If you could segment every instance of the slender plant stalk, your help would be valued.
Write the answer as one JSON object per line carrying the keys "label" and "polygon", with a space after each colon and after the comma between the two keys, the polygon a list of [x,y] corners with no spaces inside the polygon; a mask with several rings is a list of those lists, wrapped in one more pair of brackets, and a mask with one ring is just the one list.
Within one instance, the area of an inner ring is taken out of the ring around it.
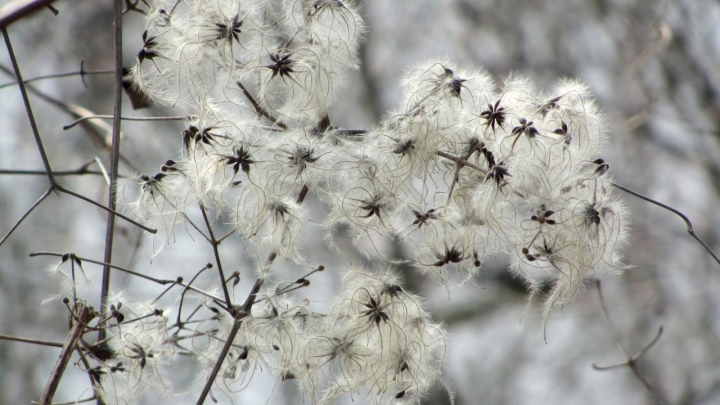
{"label": "slender plant stalk", "polygon": [[34,12],[49,6],[54,0],[17,0],[5,5],[0,10],[0,27],[4,30],[6,26]]}
{"label": "slender plant stalk", "polygon": [[[211,299],[220,300],[220,298],[214,295],[185,283],[178,281],[180,280],[159,279],[115,265],[106,262],[98,261],[82,257],[76,257],[84,262],[87,262],[111,268],[145,279],[156,283],[160,285],[175,284],[194,291]],[[30,257],[47,256],[62,257],[64,253],[48,252],[36,252],[28,254]]]}
{"label": "slender plant stalk", "polygon": [[[85,175],[98,175],[102,176],[104,174],[100,171],[88,170],[82,169],[77,170],[53,171],[52,174],[57,177],[62,176]],[[22,170],[4,169],[0,169],[0,175],[47,175],[46,171],[32,170]]]}
{"label": "slender plant stalk", "polygon": [[[43,100],[58,108],[71,116],[75,119],[88,115],[94,115],[93,112],[77,105],[60,100],[45,93],[37,89],[31,85],[26,85],[27,90]],[[92,121],[81,124],[93,141],[109,151],[111,146],[106,139],[105,133],[110,134],[113,128],[104,122],[100,121],[99,122]],[[129,159],[120,154],[120,158],[122,162],[135,172],[139,171],[132,163]],[[0,63],[0,70],[13,76],[13,72],[5,66]]]}
{"label": "slender plant stalk", "polygon": [[678,210],[662,203],[616,183],[612,183],[613,186],[634,196],[670,211],[681,217],[686,224],[688,233],[697,241],[699,242],[718,264],[720,264],[720,259],[700,237],[695,232],[691,222],[688,217]]}
{"label": "slender plant stalk", "polygon": [[[29,79],[24,80],[25,85],[26,84],[37,81],[49,79],[60,78],[81,75],[79,76],[98,74],[109,74],[114,73],[114,70],[90,70],[88,71],[82,70],[78,72],[70,72],[57,74],[45,75],[36,77]],[[14,85],[18,82],[11,82],[0,85],[0,89]]]}
{"label": "slender plant stalk", "polygon": [[[114,103],[111,150],[110,157],[110,179],[108,205],[111,210],[115,211],[116,206],[117,184],[119,159],[121,120],[122,75],[122,0],[113,0],[114,54],[115,73],[114,88]],[[112,262],[112,257],[115,217],[115,213],[109,211],[107,221],[104,260],[108,264]],[[101,290],[101,309],[103,317],[107,317],[107,303],[110,286],[111,267],[105,264],[103,271]],[[100,329],[98,340],[101,341],[105,339],[105,329]]]}
{"label": "slender plant stalk", "polygon": [[51,186],[53,186],[57,184],[55,180],[38,130],[27,94],[26,88],[12,47],[8,33],[5,27],[3,26],[2,31],[15,74],[18,85],[20,90],[31,127],[38,148]]}
{"label": "slender plant stalk", "polygon": [[8,335],[0,334],[0,340],[4,340],[15,341],[34,344],[39,345],[54,347],[64,347],[64,343],[45,341],[36,339],[20,337]]}
{"label": "slender plant stalk", "polygon": [[[186,120],[192,118],[187,116],[170,116],[166,117],[120,117],[121,120],[130,121],[181,121]],[[89,116],[84,116],[77,119],[71,123],[67,125],[63,126],[63,130],[67,130],[72,128],[78,124],[87,120],[96,119],[115,119],[114,115],[93,115]]]}
{"label": "slender plant stalk", "polygon": [[39,206],[42,201],[50,195],[54,188],[51,185],[45,192],[23,215],[3,237],[0,241],[0,247],[10,236],[36,207]]}
{"label": "slender plant stalk", "polygon": [[196,405],[202,405],[204,402],[221,368],[225,358],[231,347],[242,323],[243,318],[247,317],[251,311],[258,293],[264,282],[264,279],[259,278],[254,285],[244,304],[236,312],[234,316],[234,323],[227,340],[214,366],[199,398]]}
{"label": "slender plant stalk", "polygon": [[81,338],[85,327],[95,316],[94,311],[90,308],[81,303],[77,303],[77,318],[70,332],[67,337],[65,342],[48,381],[38,403],[40,405],[50,405],[61,378],[70,360],[71,355],[75,349],[79,339]]}
{"label": "slender plant stalk", "polygon": [[638,380],[649,393],[657,405],[665,405],[666,403],[658,393],[647,380],[637,367],[637,362],[646,351],[657,342],[662,332],[662,326],[654,339],[644,348],[639,351],[634,355],[630,356],[627,351],[621,343],[615,327],[610,318],[604,299],[600,280],[596,280],[596,285],[599,299],[604,317],[610,331],[617,346],[625,358],[624,362],[611,366],[603,367],[599,367],[593,364],[593,368],[597,370],[606,370],[622,366],[626,366],[631,370]]}
{"label": "slender plant stalk", "polygon": [[225,303],[229,309],[232,305],[228,289],[226,280],[224,274],[221,261],[219,255],[218,247],[220,243],[215,237],[204,206],[200,204],[201,211],[207,228],[210,236],[210,242],[212,246],[218,269],[225,299]]}

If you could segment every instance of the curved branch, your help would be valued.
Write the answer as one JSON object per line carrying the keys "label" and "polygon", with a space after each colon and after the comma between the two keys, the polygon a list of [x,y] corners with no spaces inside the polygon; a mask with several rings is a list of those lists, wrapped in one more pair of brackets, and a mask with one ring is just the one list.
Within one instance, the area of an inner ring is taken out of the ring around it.
{"label": "curved branch", "polygon": [[660,202],[613,182],[612,185],[617,188],[643,200],[647,201],[653,204],[661,207],[676,214],[684,220],[686,224],[688,233],[705,248],[705,249],[714,259],[720,265],[720,259],[710,248],[694,231],[693,226],[688,217],[678,210]]}

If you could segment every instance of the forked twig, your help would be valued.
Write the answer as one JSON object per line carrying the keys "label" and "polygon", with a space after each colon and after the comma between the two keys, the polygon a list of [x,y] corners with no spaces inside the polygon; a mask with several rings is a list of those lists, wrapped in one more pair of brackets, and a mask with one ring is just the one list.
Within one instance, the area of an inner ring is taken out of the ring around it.
{"label": "forked twig", "polygon": [[45,192],[22,216],[13,226],[3,237],[0,241],[0,247],[18,227],[31,212],[46,198],[47,198],[54,189],[54,187],[49,187]]}
{"label": "forked twig", "polygon": [[206,209],[201,202],[200,207],[203,217],[205,223],[209,233],[210,239],[209,241],[212,246],[214,254],[220,277],[222,287],[225,298],[225,303],[229,309],[232,305],[227,285],[222,266],[221,260],[220,260],[218,247],[221,242],[216,239],[207,215]]}
{"label": "forked twig", "polygon": [[720,264],[720,259],[700,237],[695,233],[691,222],[688,217],[676,209],[625,187],[616,183],[610,183],[615,187],[632,195],[646,201],[663,208],[674,213],[683,219],[687,226],[687,230],[690,235],[702,245],[718,264]]}
{"label": "forked twig", "polygon": [[655,402],[659,405],[664,405],[666,403],[637,368],[637,362],[659,339],[663,331],[663,326],[660,327],[657,334],[650,343],[631,357],[620,342],[617,332],[609,316],[602,292],[601,284],[600,280],[596,280],[596,286],[603,314],[615,342],[625,358],[623,362],[609,366],[598,366],[594,364],[591,366],[596,370],[608,370],[624,366],[628,367],[652,397]]}
{"label": "forked twig", "polygon": [[242,320],[249,315],[255,302],[258,293],[264,282],[264,278],[259,278],[255,283],[251,291],[243,305],[235,310],[233,326],[229,334],[226,342],[211,372],[200,396],[197,402],[197,405],[202,405],[210,391],[215,380],[230,349],[233,345],[236,336],[242,323]]}
{"label": "forked twig", "polygon": [[[29,92],[34,94],[41,99],[51,104],[76,119],[86,115],[93,115],[94,113],[82,107],[60,100],[45,93],[37,89],[31,85],[27,85],[26,88]],[[101,121],[99,122],[89,121],[81,124],[93,142],[95,142],[103,148],[107,150],[111,150],[111,145],[106,139],[102,132],[111,133],[112,127]],[[139,171],[132,163],[129,159],[120,154],[121,161],[134,171]],[[10,75],[14,75],[13,71],[0,63],[0,70]]]}
{"label": "forked twig", "polygon": [[[174,280],[164,279],[160,279],[150,276],[109,263],[90,259],[83,257],[75,256],[83,262],[87,262],[115,269],[156,283],[161,285],[174,284],[187,288],[203,295],[209,298],[219,300],[220,298],[214,295],[200,289],[184,283],[178,279]],[[45,256],[61,257],[65,254],[54,252],[36,252],[28,254],[30,257]]]}

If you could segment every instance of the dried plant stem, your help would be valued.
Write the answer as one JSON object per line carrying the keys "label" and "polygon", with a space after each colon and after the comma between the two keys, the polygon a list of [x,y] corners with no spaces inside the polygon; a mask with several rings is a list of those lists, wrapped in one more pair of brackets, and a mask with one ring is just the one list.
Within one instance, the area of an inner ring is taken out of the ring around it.
{"label": "dried plant stem", "polygon": [[235,338],[241,326],[243,319],[249,315],[255,302],[258,292],[264,283],[264,279],[259,278],[255,283],[245,302],[240,308],[235,311],[234,318],[234,323],[223,348],[211,372],[200,396],[197,402],[197,405],[202,405],[204,402],[219,372],[223,362],[233,344]]}
{"label": "dried plant stem", "polygon": [[[114,54],[114,67],[115,71],[114,84],[114,101],[111,151],[110,156],[110,180],[108,202],[110,210],[115,211],[116,205],[117,183],[119,163],[120,136],[121,126],[121,106],[123,69],[122,64],[122,0],[113,0]],[[104,260],[106,264],[103,269],[101,292],[101,309],[103,317],[107,317],[107,303],[110,286],[110,280],[111,268],[108,264],[112,262],[112,256],[115,222],[115,216],[114,212],[109,212],[107,220]],[[105,340],[105,328],[99,330],[98,341]]]}
{"label": "dried plant stem", "polygon": [[[75,401],[59,402],[55,402],[50,405],[75,405],[80,403],[89,402],[97,399],[97,397],[93,395],[93,396],[81,399]],[[39,403],[35,401],[31,401],[31,404],[35,405]]]}
{"label": "dried plant stem", "polygon": [[2,30],[7,48],[15,74],[18,86],[20,90],[31,127],[44,166],[50,183],[51,185],[55,185],[56,183],[41,139],[39,133],[30,104],[25,86],[6,28],[3,26]]}
{"label": "dried plant stem", "polygon": [[49,187],[43,195],[33,204],[13,226],[3,237],[0,241],[0,247],[17,228],[24,220],[43,200],[48,197],[53,190],[53,187]]}
{"label": "dried plant stem", "polygon": [[[62,176],[85,175],[99,175],[101,176],[105,174],[100,171],[89,170],[85,169],[77,169],[75,170],[57,171],[53,171],[52,174],[57,177]],[[0,175],[46,175],[48,172],[37,170],[20,170],[4,169],[0,169]]]}
{"label": "dried plant stem", "polygon": [[[50,186],[43,196],[33,204],[20,219],[0,241],[1,246],[26,217],[53,191],[66,193],[106,209],[113,218],[115,214],[148,231],[154,233],[150,228],[145,227],[134,221],[115,212],[114,199],[110,208],[103,207],[91,200],[76,193],[70,191],[58,185],[52,170],[36,124],[25,86],[19,66],[13,50],[7,30],[3,26],[2,31],[14,71],[18,86],[20,90],[31,127],[45,170]],[[117,177],[117,165],[115,165],[115,173]]]}
{"label": "dried plant stem", "polygon": [[0,241],[0,247],[9,237],[24,220],[43,200],[49,196],[52,191],[56,191],[68,194],[90,203],[110,213],[119,217],[144,230],[154,234],[158,231],[147,227],[133,220],[128,217],[98,203],[88,198],[67,189],[59,185],[56,184],[49,187],[46,191],[23,215],[4,236]]}
{"label": "dried plant stem", "polygon": [[240,81],[235,82],[240,88],[245,96],[255,109],[258,115],[264,116],[266,118],[278,127],[284,130],[288,129],[286,125],[280,121],[261,106],[257,102],[254,98]]}
{"label": "dried plant stem", "polygon": [[[161,285],[174,284],[181,286],[201,294],[209,298],[219,300],[220,298],[214,295],[185,283],[181,282],[177,279],[176,280],[162,279],[155,278],[150,276],[109,263],[76,256],[79,259],[84,262],[88,262],[106,267],[106,266],[153,282]],[[30,257],[47,256],[61,257],[65,254],[54,252],[36,252],[28,254]]]}
{"label": "dried plant stem", "polygon": [[467,166],[476,170],[484,174],[488,174],[488,170],[482,168],[469,162],[468,161],[458,157],[442,151],[435,152],[436,155],[453,161],[457,163],[460,167]]}
{"label": "dried plant stem", "polygon": [[616,183],[610,183],[615,187],[632,195],[646,201],[663,208],[674,213],[683,219],[686,224],[688,233],[705,248],[705,249],[714,259],[720,265],[720,259],[700,237],[695,233],[691,222],[688,217],[678,210],[639,193]]}
{"label": "dried plant stem", "polygon": [[[51,104],[76,119],[83,116],[90,115],[94,115],[93,112],[79,106],[59,100],[37,89],[31,85],[26,85],[27,90],[43,100]],[[103,122],[88,121],[80,124],[85,129],[92,140],[105,149],[109,150],[111,146],[104,133],[111,133],[112,127]],[[131,161],[120,154],[120,158],[122,162],[135,172],[139,171],[132,163]],[[13,72],[0,63],[0,70],[12,76]]]}
{"label": "dried plant stem", "polygon": [[225,299],[225,303],[228,309],[232,307],[229,291],[228,291],[226,279],[223,272],[221,260],[220,260],[218,247],[221,242],[216,239],[207,215],[205,207],[201,203],[200,205],[201,211],[207,228],[209,233],[210,239],[210,243],[212,246],[216,262]]}
{"label": "dried plant stem", "polygon": [[51,402],[63,374],[72,354],[79,340],[82,336],[85,327],[95,316],[94,311],[90,308],[81,303],[77,303],[77,319],[68,335],[63,347],[38,403],[40,405],[49,405]]}
{"label": "dried plant stem", "polygon": [[28,338],[14,336],[8,335],[0,334],[0,340],[6,340],[15,341],[34,344],[53,347],[63,347],[64,343],[46,341]]}
{"label": "dried plant stem", "polygon": [[[121,120],[130,121],[182,121],[194,118],[193,117],[185,116],[169,116],[165,117],[120,117]],[[114,119],[114,115],[92,115],[88,116],[84,116],[77,119],[71,123],[67,125],[63,126],[63,130],[67,130],[72,128],[78,124],[85,121],[93,119]]]}
{"label": "dried plant stem", "polygon": [[54,0],[17,0],[5,5],[0,10],[0,26],[4,30],[6,26],[36,11],[49,6]]}
{"label": "dried plant stem", "polygon": [[[40,76],[29,79],[24,80],[24,83],[27,84],[32,82],[37,81],[48,79],[68,77],[72,76],[81,75],[79,76],[98,74],[109,74],[114,73],[114,70],[92,70],[86,71],[82,69],[77,72],[69,72],[65,73],[55,74]],[[0,85],[0,89],[14,85],[18,82],[11,82]]]}
{"label": "dried plant stem", "polygon": [[657,342],[664,328],[660,327],[658,333],[652,341],[642,349],[632,356],[629,355],[624,347],[621,343],[616,330],[609,316],[602,292],[601,284],[600,280],[596,280],[596,285],[599,299],[604,317],[616,344],[625,358],[624,362],[610,366],[601,367],[593,364],[594,370],[607,370],[623,366],[627,366],[633,373],[652,397],[656,404],[661,405],[665,405],[666,403],[655,389],[650,384],[637,367],[637,362],[647,350]]}
{"label": "dried plant stem", "polygon": [[[147,227],[114,210],[116,209],[115,204],[108,204],[112,207],[106,207],[88,198],[76,193],[69,190],[61,186],[57,185],[53,188],[61,192],[68,194],[90,203],[108,212],[108,216],[116,216],[127,221],[140,228],[150,233],[155,234],[157,233],[157,230]],[[115,178],[116,180],[118,176],[116,174]]]}

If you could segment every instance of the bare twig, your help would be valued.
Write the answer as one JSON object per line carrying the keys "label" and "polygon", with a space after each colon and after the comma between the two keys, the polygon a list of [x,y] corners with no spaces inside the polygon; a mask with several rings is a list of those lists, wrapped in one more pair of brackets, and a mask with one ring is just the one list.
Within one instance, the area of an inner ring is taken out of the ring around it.
{"label": "bare twig", "polygon": [[[77,258],[84,262],[87,262],[111,268],[148,280],[161,285],[174,284],[185,287],[212,299],[219,299],[221,298],[197,288],[184,283],[177,279],[173,280],[156,278],[106,262],[99,261],[77,256]],[[65,253],[49,252],[35,252],[29,254],[30,257],[45,256],[62,257]]]}
{"label": "bare twig", "polygon": [[145,226],[133,220],[126,216],[108,208],[88,198],[67,189],[59,185],[56,184],[49,187],[46,191],[23,215],[4,236],[0,241],[0,247],[8,238],[24,220],[43,200],[49,196],[52,191],[59,191],[73,196],[90,203],[110,213],[115,215],[148,232],[155,234],[157,230]]}
{"label": "bare twig", "polygon": [[63,347],[64,343],[46,341],[28,338],[13,336],[0,334],[0,340],[6,340],[15,341],[34,344],[46,346],[57,347]]}
{"label": "bare twig", "polygon": [[248,100],[254,107],[258,115],[264,116],[266,118],[278,127],[284,130],[287,130],[287,125],[280,121],[270,113],[261,106],[256,101],[249,92],[240,81],[236,82]]}
{"label": "bare twig", "polygon": [[234,323],[227,340],[214,366],[199,398],[196,405],[202,405],[204,402],[214,382],[231,347],[242,323],[242,319],[248,316],[254,304],[258,293],[264,282],[264,279],[260,278],[256,282],[242,307],[236,310],[234,316]]}
{"label": "bare twig", "polygon": [[[178,313],[176,323],[176,325],[182,328],[182,324],[187,323],[181,321],[182,306],[183,306],[185,296],[186,292],[192,287],[190,287],[199,276],[203,272],[208,269],[212,268],[212,264],[209,263],[199,271],[196,274],[190,281],[185,288],[181,294],[179,303],[178,308]],[[189,320],[192,315],[187,318]]]}
{"label": "bare twig", "polygon": [[46,198],[47,198],[54,189],[51,185],[46,191],[23,215],[3,237],[0,241],[0,247],[17,228],[32,211]]}
{"label": "bare twig", "polygon": [[637,365],[637,361],[643,356],[646,351],[656,343],[662,334],[663,328],[660,327],[658,333],[649,344],[632,356],[629,355],[624,347],[620,342],[617,332],[609,316],[602,292],[601,284],[600,280],[596,280],[596,285],[599,299],[604,317],[616,344],[624,356],[625,361],[611,366],[602,366],[592,365],[595,370],[607,370],[623,366],[627,366],[633,373],[652,397],[655,402],[659,405],[667,404],[659,394],[650,384],[638,369]]}
{"label": "bare twig", "polygon": [[[77,193],[71,191],[61,186],[57,185],[53,188],[61,192],[68,194],[90,203],[106,211],[109,215],[116,216],[127,221],[136,226],[150,233],[155,234],[157,233],[157,230],[147,227],[139,223],[120,213],[115,210],[115,203],[109,204],[113,208],[106,207],[88,198]],[[118,177],[116,174],[116,179]]]}
{"label": "bare twig", "polygon": [[461,166],[467,166],[476,170],[484,174],[488,174],[488,170],[482,168],[469,162],[468,161],[445,152],[438,151],[434,153],[437,154],[436,155],[453,161],[457,163]]}
{"label": "bare twig", "polygon": [[92,308],[88,307],[81,303],[77,304],[77,319],[68,335],[48,381],[38,403],[40,405],[49,405],[51,402],[62,376],[79,339],[81,338],[85,327],[96,315]]}
{"label": "bare twig", "polygon": [[50,5],[50,4],[56,0],[17,0],[5,5],[0,10],[0,27],[4,30],[6,26],[34,12]]}
{"label": "bare twig", "polygon": [[56,183],[41,139],[39,133],[33,114],[19,67],[6,29],[3,25],[2,30],[9,55],[11,60],[18,86],[20,90],[31,127],[44,166],[51,186],[56,185]]}
{"label": "bare twig", "polygon": [[[47,75],[40,76],[29,79],[24,80],[25,85],[26,84],[37,81],[49,79],[60,78],[81,75],[79,76],[98,74],[107,74],[114,73],[114,70],[82,70],[80,71],[63,73]],[[17,82],[11,82],[9,83],[1,84],[0,89],[11,86],[17,84]]]}
{"label": "bare twig", "polygon": [[[123,69],[122,68],[122,0],[113,0],[114,54],[114,67],[115,71],[114,84],[114,101],[111,151],[110,156],[110,180],[108,202],[110,210],[115,211],[116,205],[117,183],[119,163],[119,157],[121,126],[121,106]],[[107,219],[104,259],[105,264],[103,271],[101,289],[101,309],[103,317],[107,316],[107,303],[110,286],[110,280],[112,256],[115,222],[115,212],[109,212]],[[105,340],[105,328],[99,330],[98,341]]]}
{"label": "bare twig", "polygon": [[[120,117],[121,120],[130,121],[183,121],[188,119],[192,119],[192,117],[186,116],[169,116],[167,117]],[[87,120],[96,119],[114,119],[114,115],[92,115],[88,116],[84,116],[77,119],[71,123],[67,125],[63,126],[63,130],[67,130],[72,128],[78,124]]]}
{"label": "bare twig", "polygon": [[[99,171],[89,170],[81,168],[81,169],[61,171],[54,171],[51,173],[55,176],[62,176],[85,175],[103,175],[103,172]],[[4,169],[0,169],[0,175],[47,175],[47,172],[38,170],[20,170]]]}
{"label": "bare twig", "polygon": [[[94,115],[94,113],[84,108],[71,103],[66,102],[53,97],[37,89],[31,85],[26,85],[27,90],[71,116],[75,119],[85,116]],[[106,150],[110,150],[111,146],[104,133],[111,133],[113,128],[103,121],[90,121],[79,124],[84,128],[91,139]],[[120,153],[121,161],[134,171],[139,171],[132,163]],[[0,63],[0,70],[10,75],[14,75],[13,71]]]}
{"label": "bare twig", "polygon": [[219,255],[218,247],[220,243],[215,237],[212,227],[209,221],[205,207],[201,203],[200,205],[201,211],[207,228],[209,233],[210,239],[210,243],[212,246],[214,254],[220,277],[222,287],[225,298],[225,303],[229,309],[232,305],[223,270],[221,261]]}
{"label": "bare twig", "polygon": [[661,207],[676,214],[684,220],[687,226],[688,233],[704,247],[707,252],[711,255],[718,264],[720,264],[720,259],[700,237],[695,233],[691,222],[688,217],[678,210],[639,193],[616,183],[610,183],[615,187],[632,195],[639,198]]}
{"label": "bare twig", "polygon": [[[80,399],[75,401],[59,402],[55,402],[50,405],[73,405],[86,402],[89,402],[97,399],[97,397],[93,395],[93,396],[86,398]],[[39,403],[36,401],[31,401],[31,404],[35,405]],[[90,377],[91,379],[92,381],[92,377]]]}

